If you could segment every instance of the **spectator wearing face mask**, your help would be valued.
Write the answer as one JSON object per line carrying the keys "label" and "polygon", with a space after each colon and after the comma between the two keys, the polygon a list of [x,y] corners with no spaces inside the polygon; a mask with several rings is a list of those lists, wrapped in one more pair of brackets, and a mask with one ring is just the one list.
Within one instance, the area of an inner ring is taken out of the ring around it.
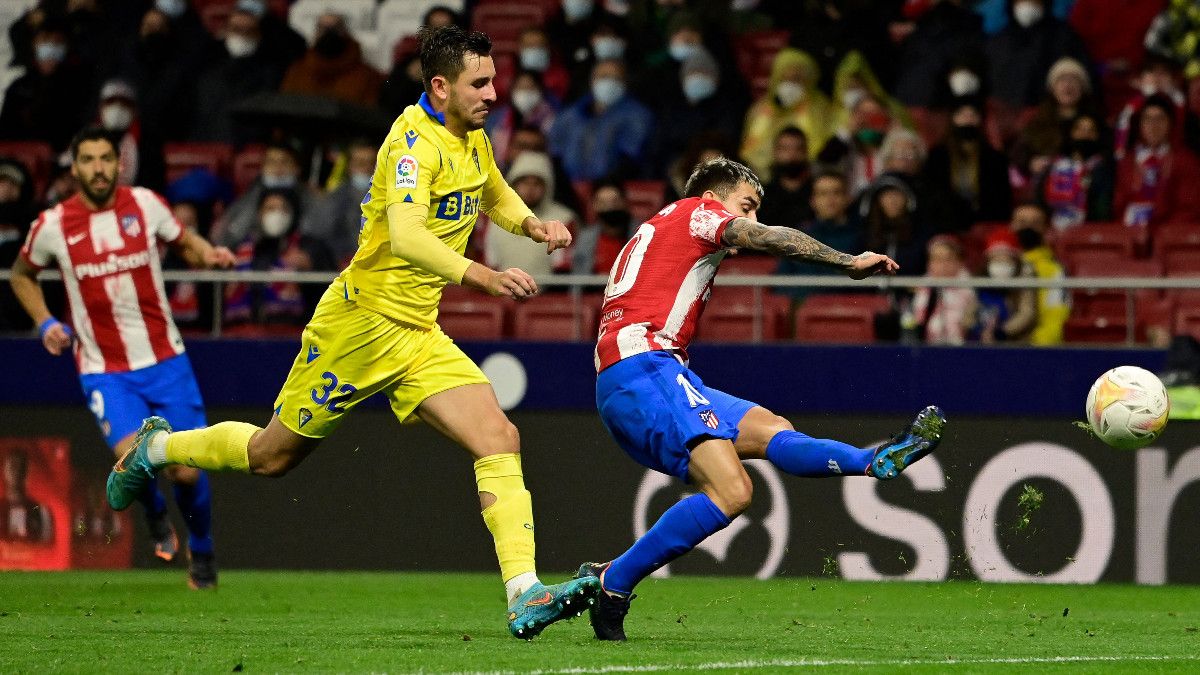
{"label": "spectator wearing face mask", "polygon": [[[565,223],[572,231],[578,228],[579,218],[574,212],[553,198],[555,187],[554,173],[550,157],[543,152],[523,152],[515,158],[506,175],[507,182],[540,220],[555,220]],[[498,269],[519,268],[536,277],[569,270],[571,265],[568,249],[560,249],[547,256],[546,245],[533,242],[529,238],[512,234],[493,222],[489,222],[485,239],[485,258],[489,266]]]}
{"label": "spectator wearing face mask", "polygon": [[1133,132],[1127,152],[1118,162],[1116,188],[1114,199],[1114,216],[1129,226],[1142,228],[1142,233],[1149,233],[1161,223],[1200,223],[1200,192],[1195,188],[1200,182],[1200,160],[1179,141],[1175,132],[1178,117],[1177,108],[1169,97],[1160,94],[1148,97],[1131,122]]}
{"label": "spectator wearing face mask", "polygon": [[200,42],[200,37],[191,35],[186,12],[175,20],[160,8],[151,8],[141,17],[137,38],[126,45],[118,75],[138,92],[138,102],[142,136],[159,142],[186,140],[189,136],[195,98],[196,78],[204,55],[210,54],[211,40],[204,31],[206,41]]}
{"label": "spectator wearing face mask", "polygon": [[847,126],[852,110],[867,96],[872,97],[885,107],[890,117],[905,127],[912,128],[912,120],[905,106],[887,93],[876,77],[867,60],[860,51],[850,51],[838,65],[833,76],[833,93],[832,104],[834,129],[841,129]]}
{"label": "spectator wearing face mask", "polygon": [[370,188],[376,166],[378,148],[374,142],[366,139],[356,139],[349,144],[346,151],[345,175],[340,184],[330,192],[317,196],[311,208],[303,214],[300,225],[300,233],[324,243],[338,264],[346,263],[357,250],[362,215],[361,206],[364,196]]}
{"label": "spectator wearing face mask", "polygon": [[826,165],[835,167],[848,176],[852,195],[858,195],[883,171],[879,156],[879,150],[885,137],[893,128],[902,128],[890,115],[880,100],[868,94],[862,97],[851,111],[844,127],[840,128],[819,153],[818,160]]}
{"label": "spectator wearing face mask", "polygon": [[950,71],[951,65],[966,57],[977,54],[984,40],[981,18],[965,6],[964,0],[941,0],[921,15],[912,26],[912,31],[900,39],[895,96],[908,106],[930,107],[936,104],[941,77]]}
{"label": "spectator wearing face mask", "polygon": [[197,93],[195,111],[192,124],[192,138],[196,140],[224,142],[239,145],[266,140],[266,131],[259,126],[233,117],[231,110],[252,95],[276,90],[281,80],[284,65],[266,48],[261,21],[252,13],[239,6],[235,8],[228,21],[221,54],[210,63],[200,76],[196,88]]}
{"label": "spectator wearing face mask", "polygon": [[[1060,279],[1065,277],[1064,268],[1057,260],[1050,246],[1046,244],[1045,235],[1049,228],[1049,213],[1039,204],[1030,202],[1014,207],[1010,227],[1014,233],[1021,249],[1023,264],[1031,270],[1034,277],[1041,279]],[[1031,345],[1052,345],[1061,344],[1063,340],[1063,329],[1069,314],[1067,290],[1060,288],[1042,288],[1036,290],[1036,319],[1032,328],[1024,339]]]}
{"label": "spectator wearing face mask", "polygon": [[1069,127],[1078,116],[1085,115],[1102,118],[1103,112],[1093,92],[1091,78],[1083,64],[1070,57],[1064,57],[1054,64],[1047,75],[1045,93],[1035,112],[1019,135],[1012,152],[1013,164],[1025,179],[1039,176],[1045,172],[1051,159],[1061,151],[1067,138]]}
{"label": "spectator wearing face mask", "polygon": [[66,29],[61,22],[48,17],[42,23],[32,38],[32,68],[12,83],[5,92],[3,106],[0,110],[0,138],[20,140],[39,140],[49,143],[57,152],[65,149],[71,138],[85,122],[84,113],[90,103],[91,87],[83,71],[72,61]]}
{"label": "spectator wearing face mask", "polygon": [[[268,10],[268,0],[237,0],[234,6],[234,12],[244,12],[257,20],[259,40],[263,56],[274,62],[277,69],[282,72],[292,63],[302,58],[307,48],[304,37],[284,21]],[[245,54],[250,50],[243,44],[242,48],[230,50]]]}
{"label": "spectator wearing face mask", "polygon": [[343,16],[332,12],[328,12],[318,17],[313,43],[302,59],[289,67],[280,86],[280,92],[320,96],[368,106],[373,105],[378,101],[383,79],[382,75],[364,61],[360,45],[352,36]]}
{"label": "spectator wearing face mask", "polygon": [[[781,130],[774,143],[770,180],[764,186],[764,196],[758,214],[762,221],[798,228],[813,216],[810,200],[813,186],[807,139],[803,131],[796,127],[788,127]],[[843,182],[846,178],[839,172]]]}
{"label": "spectator wearing face mask", "polygon": [[488,116],[485,128],[494,148],[496,157],[507,157],[513,134],[520,128],[536,128],[545,133],[549,133],[558,114],[559,100],[545,90],[537,73],[521,70],[514,77],[508,95],[508,102],[495,108]]}
{"label": "spectator wearing face mask", "polygon": [[926,165],[926,175],[934,188],[949,190],[954,201],[954,222],[961,225],[990,221],[1002,221],[1008,218],[1011,201],[1011,191],[1008,179],[1008,162],[1006,157],[990,145],[984,135],[983,103],[973,99],[965,99],[955,103],[951,110],[949,133],[944,143],[931,149]]}
{"label": "spectator wearing face mask", "polygon": [[592,187],[591,206],[596,220],[584,224],[578,231],[570,248],[572,256],[571,272],[578,274],[608,274],[622,249],[630,237],[633,229],[633,219],[629,209],[624,188],[619,182],[608,180],[595,181]]}
{"label": "spectator wearing face mask", "polygon": [[638,98],[654,109],[662,109],[680,99],[684,94],[680,83],[682,66],[687,59],[706,50],[703,28],[698,17],[690,11],[680,10],[671,14],[666,27],[666,43],[662,48],[648,54],[643,67],[638,68],[631,79],[631,88]]}
{"label": "spectator wearing face mask", "polygon": [[1035,199],[1051,212],[1051,223],[1056,230],[1066,229],[1088,222],[1109,222],[1113,215],[1113,199],[1116,177],[1116,168],[1104,137],[1101,118],[1082,113],[1072,121],[1061,151],[1053,158],[1045,171],[1035,181]]}
{"label": "spectator wearing face mask", "polygon": [[586,84],[589,74],[594,63],[602,60],[628,58],[626,54],[614,54],[606,56],[591,53],[591,39],[599,23],[618,19],[605,9],[605,3],[597,0],[561,0],[559,4],[560,10],[550,17],[545,24],[545,31],[551,43],[557,46],[572,77],[572,84],[581,80]]}
{"label": "spectator wearing face mask", "polygon": [[[302,234],[298,225],[302,216],[299,198],[294,190],[286,188],[272,188],[261,192],[255,210],[253,228],[235,250],[237,261],[234,269],[265,271],[275,270],[301,272],[332,270],[336,267],[327,247],[319,240]],[[273,324],[302,325],[311,314],[317,300],[324,289],[318,285],[305,287],[291,282],[275,282],[266,284],[236,283],[225,287],[224,320],[230,324],[251,322]]]}
{"label": "spectator wearing face mask", "polygon": [[823,147],[830,136],[828,125],[830,106],[828,98],[816,87],[819,77],[816,62],[808,55],[796,49],[784,48],[774,59],[767,92],[751,106],[746,116],[740,153],[759,176],[769,177],[774,139],[783,128],[794,125],[804,131],[809,142],[810,158]]}
{"label": "spectator wearing face mask", "polygon": [[548,137],[551,154],[559,160],[571,180],[594,180],[607,176],[615,175],[625,178],[640,177],[648,173],[653,157],[654,116],[644,105],[627,93],[625,64],[619,61],[609,60],[596,63],[591,79],[591,92],[561,112],[555,122]]}
{"label": "spectator wearing face mask", "polygon": [[144,138],[138,114],[137,95],[132,86],[121,80],[110,80],[101,88],[97,109],[99,126],[111,133],[120,149],[120,164],[118,174],[118,182],[123,185],[142,185],[161,190],[165,168],[162,157],[162,147],[152,139]]}
{"label": "spectator wearing face mask", "polygon": [[315,193],[301,181],[300,149],[286,142],[273,142],[266,147],[260,175],[246,192],[233,202],[214,226],[213,240],[233,248],[243,242],[254,226],[259,204],[264,192],[270,189],[295,189],[301,214],[313,211],[316,197]]}
{"label": "spectator wearing face mask", "polygon": [[[630,38],[628,27],[624,21],[610,14],[602,14],[592,25],[590,36],[584,45],[576,46],[573,51],[563,48],[563,58],[569,73],[568,90],[564,100],[574,100],[587,93],[590,73],[595,63],[604,60],[616,59],[631,63],[641,63],[644,57],[636,44]],[[547,34],[553,36],[552,30],[548,28]]]}
{"label": "spectator wearing face mask", "polygon": [[[1025,338],[1037,321],[1037,290],[1030,288],[985,288],[977,289],[978,309],[978,319],[969,337],[985,344],[998,342],[1017,341]],[[1017,238],[1013,231],[1006,227],[998,227],[986,236],[984,251],[985,262],[984,277],[996,280],[1010,280],[1021,276],[1030,277],[1034,275],[1033,269],[1025,264]]]}
{"label": "spectator wearing face mask", "polygon": [[681,95],[667,101],[656,111],[659,120],[665,121],[658,128],[656,147],[663,150],[663,158],[667,165],[676,160],[692,138],[703,132],[715,133],[735,138],[740,130],[742,110],[736,103],[735,96],[724,85],[718,65],[712,55],[702,48],[684,61],[679,72]]}
{"label": "spectator wearing face mask", "polygon": [[1011,109],[1019,109],[1037,104],[1042,95],[1044,82],[1051,67],[1061,58],[1069,57],[1084,65],[1089,61],[1082,42],[1071,28],[1048,10],[1046,0],[1013,0],[1010,7],[1013,20],[1000,32],[988,40],[985,50],[991,70],[992,94],[1000,102]]}
{"label": "spectator wearing face mask", "polygon": [[541,79],[545,90],[549,91],[555,98],[561,100],[566,96],[570,84],[568,71],[563,65],[559,56],[554,50],[544,30],[537,26],[529,26],[522,30],[518,38],[517,66],[522,70],[534,73]]}

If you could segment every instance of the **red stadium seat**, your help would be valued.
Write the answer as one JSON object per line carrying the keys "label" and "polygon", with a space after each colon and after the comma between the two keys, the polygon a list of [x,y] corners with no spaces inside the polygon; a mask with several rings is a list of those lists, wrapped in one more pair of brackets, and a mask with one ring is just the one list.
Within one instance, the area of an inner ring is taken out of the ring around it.
{"label": "red stadium seat", "polygon": [[888,299],[883,295],[853,294],[819,294],[808,297],[795,314],[795,339],[800,342],[865,343],[873,342],[875,338],[874,327],[875,315],[888,307]]}
{"label": "red stadium seat", "polygon": [[582,302],[577,308],[569,295],[558,294],[541,296],[516,304],[513,313],[513,338],[525,340],[588,341],[595,339],[597,317],[593,308]]}
{"label": "red stadium seat", "polygon": [[20,161],[25,167],[29,174],[32,182],[34,198],[40,201],[44,194],[53,169],[55,159],[53,150],[49,144],[38,141],[2,141],[0,145],[0,157],[9,157]]}
{"label": "red stadium seat", "polygon": [[1060,261],[1070,268],[1075,257],[1086,251],[1092,254],[1107,252],[1119,257],[1130,258],[1134,257],[1136,238],[1132,229],[1122,224],[1114,223],[1086,223],[1079,226],[1068,229],[1058,234],[1055,239],[1055,248]]}
{"label": "red stadium seat", "polygon": [[1066,342],[1085,343],[1095,343],[1114,344],[1127,342],[1128,334],[1128,325],[1124,317],[1071,317],[1067,322],[1064,328],[1064,338]]}
{"label": "red stadium seat", "polygon": [[763,254],[743,252],[733,256],[726,256],[722,262],[720,269],[723,274],[754,275],[766,275],[774,273],[780,263],[776,257]]}
{"label": "red stadium seat", "polygon": [[233,158],[233,149],[229,144],[214,142],[173,142],[164,145],[164,157],[166,165],[166,177],[168,184],[196,168],[201,168],[221,177],[227,177]]}
{"label": "red stadium seat", "polygon": [[650,219],[664,206],[665,185],[664,181],[648,180],[631,180],[624,183],[629,210],[635,222],[640,223]]}
{"label": "red stadium seat", "polygon": [[260,145],[248,145],[237,153],[233,159],[232,177],[235,193],[239,195],[246,191],[260,175],[266,149]]}
{"label": "red stadium seat", "polygon": [[495,49],[502,52],[515,52],[518,38],[522,30],[528,27],[543,25],[547,11],[542,3],[536,0],[485,0],[481,4],[477,5],[472,14],[472,29],[486,32],[491,38]]}
{"label": "red stadium seat", "polygon": [[[1109,257],[1103,253],[1100,257],[1087,256],[1076,258],[1073,276],[1078,277],[1161,277],[1164,273],[1159,261]],[[1127,319],[1127,292],[1120,289],[1079,289],[1072,291],[1072,315],[1083,318],[1094,318],[1101,317]],[[1135,307],[1158,302],[1162,299],[1162,292],[1156,289],[1140,289],[1133,292]]]}
{"label": "red stadium seat", "polygon": [[1160,227],[1154,235],[1154,255],[1163,265],[1168,275],[1187,272],[1200,271],[1195,262],[1200,259],[1200,224],[1173,224]]}
{"label": "red stadium seat", "polygon": [[1200,305],[1190,305],[1185,307],[1181,307],[1175,312],[1173,329],[1175,335],[1189,335],[1200,340]]}
{"label": "red stadium seat", "polygon": [[504,298],[493,298],[480,293],[470,300],[448,300],[443,298],[438,310],[438,323],[447,335],[456,340],[495,340],[505,336],[506,306],[511,300]]}
{"label": "red stadium seat", "polygon": [[788,299],[762,291],[762,308],[756,309],[753,297],[754,289],[750,287],[725,287],[714,289],[713,295],[699,321],[696,338],[700,342],[750,342],[778,340],[782,334],[781,318],[787,314]]}

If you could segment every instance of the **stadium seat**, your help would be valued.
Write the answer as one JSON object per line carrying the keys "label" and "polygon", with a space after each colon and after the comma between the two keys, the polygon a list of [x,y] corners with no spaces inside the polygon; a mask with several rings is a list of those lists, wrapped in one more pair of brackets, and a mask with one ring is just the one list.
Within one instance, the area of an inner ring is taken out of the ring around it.
{"label": "stadium seat", "polygon": [[196,168],[202,168],[219,177],[227,177],[233,158],[233,148],[228,144],[216,142],[173,142],[164,145],[164,157],[166,168],[166,181],[170,183]]}
{"label": "stadium seat", "polygon": [[375,20],[376,0],[299,0],[289,9],[288,22],[290,26],[304,37],[310,45],[315,34],[316,21],[323,13],[330,12],[344,16],[347,25],[355,35],[361,32],[374,30]]}
{"label": "stadium seat", "polygon": [[795,314],[794,333],[797,342],[869,343],[875,340],[875,315],[888,308],[887,296],[872,294],[816,294],[808,297]]}
{"label": "stadium seat", "polygon": [[1064,338],[1066,342],[1077,343],[1098,343],[1111,344],[1126,343],[1128,339],[1128,322],[1122,317],[1076,317],[1069,318],[1064,328]]}
{"label": "stadium seat", "polygon": [[545,7],[539,2],[521,2],[517,0],[486,0],[472,10],[472,29],[486,32],[492,39],[494,47],[500,51],[515,51],[517,40],[521,31],[527,27],[540,26],[544,23],[546,16]]}
{"label": "stadium seat", "polygon": [[[375,27],[382,39],[380,48],[392,56],[393,64],[401,43],[415,35],[421,26],[421,21],[428,10],[436,6],[443,6],[460,13],[463,9],[463,0],[385,0],[379,5],[376,17]],[[415,39],[412,43],[415,52]]]}
{"label": "stadium seat", "polygon": [[1116,223],[1086,223],[1079,226],[1067,229],[1056,236],[1054,245],[1059,260],[1070,268],[1075,257],[1085,251],[1093,253],[1108,252],[1120,257],[1130,258],[1134,255],[1136,238],[1130,227]]}
{"label": "stadium seat", "polygon": [[650,219],[665,206],[663,202],[666,188],[665,182],[654,180],[631,180],[624,183],[629,210],[635,222],[640,223]]}
{"label": "stadium seat", "polygon": [[232,178],[235,193],[239,195],[245,192],[254,182],[261,172],[266,147],[259,145],[247,145],[233,157]]}
{"label": "stadium seat", "polygon": [[495,340],[505,337],[506,306],[511,300],[504,298],[493,298],[480,293],[468,300],[448,300],[444,298],[438,308],[438,323],[447,335],[456,340]]}
{"label": "stadium seat", "polygon": [[1175,335],[1189,335],[1200,341],[1200,305],[1193,305],[1185,307],[1180,307],[1175,313],[1173,331]]}
{"label": "stadium seat", "polygon": [[704,311],[697,327],[696,340],[700,342],[754,342],[778,340],[782,334],[782,319],[787,313],[788,299],[762,291],[762,309],[756,309],[753,294],[755,289],[751,287],[714,287],[713,295]]}
{"label": "stadium seat", "polygon": [[543,295],[517,304],[513,312],[513,338],[524,340],[589,341],[595,338],[597,317],[594,311],[582,302],[576,308],[570,294]]}
{"label": "stadium seat", "polygon": [[737,255],[728,256],[722,261],[720,269],[723,274],[752,275],[766,275],[773,274],[779,263],[778,259],[773,256],[763,254],[742,252]]}
{"label": "stadium seat", "polygon": [[[1102,253],[1098,258],[1090,255],[1076,258],[1072,273],[1073,277],[1115,277],[1146,278],[1161,277],[1164,273],[1159,261],[1121,258]],[[1072,315],[1083,318],[1096,318],[1101,317],[1126,319],[1128,315],[1127,292],[1120,289],[1078,289],[1072,291]],[[1163,295],[1159,289],[1140,289],[1133,292],[1135,307],[1160,301]]]}
{"label": "stadium seat", "polygon": [[771,66],[777,53],[786,46],[790,38],[790,30],[765,30],[745,33],[734,40],[734,49],[737,66],[745,81],[750,84],[751,94],[755,99],[761,96],[767,91]]}
{"label": "stadium seat", "polygon": [[2,141],[0,145],[0,157],[9,157],[20,161],[25,167],[29,174],[33,185],[35,198],[39,200],[44,194],[54,166],[55,156],[53,150],[49,144],[38,141]]}
{"label": "stadium seat", "polygon": [[1163,226],[1155,232],[1153,245],[1155,258],[1160,261],[1168,274],[1200,270],[1196,265],[1196,261],[1200,259],[1200,224],[1172,224]]}

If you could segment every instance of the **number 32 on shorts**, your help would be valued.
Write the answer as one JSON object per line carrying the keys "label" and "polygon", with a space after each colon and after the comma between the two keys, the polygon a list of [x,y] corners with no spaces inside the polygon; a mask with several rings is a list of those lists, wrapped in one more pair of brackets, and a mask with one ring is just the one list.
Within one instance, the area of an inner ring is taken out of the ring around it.
{"label": "number 32 on shorts", "polygon": [[[345,413],[344,405],[349,402],[352,396],[356,393],[357,389],[354,385],[347,383],[342,383],[339,389],[339,379],[335,374],[326,370],[322,375],[323,382],[320,387],[312,389],[310,393],[312,401],[319,406],[324,406],[330,413]],[[336,391],[339,395],[332,395]]]}

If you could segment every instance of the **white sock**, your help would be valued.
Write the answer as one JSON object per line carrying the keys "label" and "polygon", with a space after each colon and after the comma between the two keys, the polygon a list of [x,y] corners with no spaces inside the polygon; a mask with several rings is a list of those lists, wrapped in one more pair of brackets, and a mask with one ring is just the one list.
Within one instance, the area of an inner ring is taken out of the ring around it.
{"label": "white sock", "polygon": [[512,578],[505,582],[505,587],[508,599],[510,605],[522,594],[534,585],[540,582],[535,572],[527,572]]}
{"label": "white sock", "polygon": [[165,432],[160,432],[151,436],[148,447],[148,458],[151,464],[157,468],[167,465],[166,450],[166,445],[169,434]]}

